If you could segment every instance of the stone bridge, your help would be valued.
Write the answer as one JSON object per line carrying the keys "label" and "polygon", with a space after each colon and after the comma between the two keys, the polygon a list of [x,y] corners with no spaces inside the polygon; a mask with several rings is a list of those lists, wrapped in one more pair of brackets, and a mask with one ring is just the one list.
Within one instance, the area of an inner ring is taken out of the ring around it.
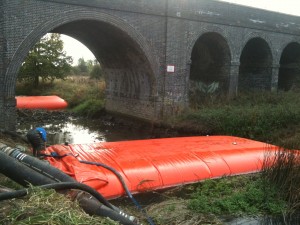
{"label": "stone bridge", "polygon": [[299,70],[300,50],[300,18],[212,0],[62,0],[0,0],[0,128],[10,130],[15,130],[16,109],[15,88],[17,75],[21,65],[30,50],[44,34],[53,32],[68,35],[80,41],[92,51],[104,69],[107,87],[106,94],[106,108],[111,111],[149,120],[159,120],[178,113],[186,108],[195,106],[207,95],[214,94],[221,96],[233,96],[243,91],[278,90],[289,90],[297,84],[296,76]]}

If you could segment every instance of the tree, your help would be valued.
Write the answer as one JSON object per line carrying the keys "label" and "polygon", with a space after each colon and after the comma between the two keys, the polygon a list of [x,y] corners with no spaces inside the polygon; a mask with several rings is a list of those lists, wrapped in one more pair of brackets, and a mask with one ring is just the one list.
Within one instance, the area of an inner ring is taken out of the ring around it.
{"label": "tree", "polygon": [[97,62],[98,63],[94,64],[92,68],[90,73],[90,77],[96,79],[102,79],[103,77],[103,72],[101,67],[99,63]]}
{"label": "tree", "polygon": [[49,35],[46,35],[30,50],[28,55],[23,63],[18,76],[18,80],[28,82],[32,82],[36,88],[39,84],[40,77],[44,81],[49,80],[53,81],[55,79],[64,79],[71,70],[71,65],[73,60],[71,56],[67,56],[63,49],[63,42],[60,38],[60,34],[53,34]]}
{"label": "tree", "polygon": [[88,73],[88,67],[87,63],[84,58],[79,58],[78,60],[78,64],[77,66],[80,72],[83,73]]}
{"label": "tree", "polygon": [[89,75],[90,74],[93,68],[97,61],[95,60],[93,60],[89,59],[89,61],[88,59],[86,63],[87,65]]}

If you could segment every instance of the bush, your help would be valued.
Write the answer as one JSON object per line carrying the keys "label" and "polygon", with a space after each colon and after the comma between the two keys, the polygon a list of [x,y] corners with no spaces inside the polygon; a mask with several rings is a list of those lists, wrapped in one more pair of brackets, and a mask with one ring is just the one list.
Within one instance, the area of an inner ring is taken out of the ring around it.
{"label": "bush", "polygon": [[80,115],[83,115],[89,117],[95,117],[99,115],[103,114],[104,110],[104,101],[100,99],[101,100],[93,99],[89,99],[91,100],[87,100],[82,103],[74,108],[72,111]]}

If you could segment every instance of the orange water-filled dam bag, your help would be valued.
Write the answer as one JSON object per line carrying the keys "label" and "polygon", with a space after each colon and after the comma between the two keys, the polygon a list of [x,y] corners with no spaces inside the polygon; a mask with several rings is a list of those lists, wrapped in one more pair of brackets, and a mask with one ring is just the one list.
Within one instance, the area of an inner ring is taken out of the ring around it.
{"label": "orange water-filled dam bag", "polygon": [[17,96],[16,99],[17,104],[17,108],[22,109],[43,109],[52,110],[63,109],[67,107],[68,106],[67,102],[63,99],[57,96],[53,95],[54,96]]}
{"label": "orange water-filled dam bag", "polygon": [[78,181],[86,184],[94,188],[104,196],[108,198],[114,198],[124,195],[124,189],[118,179],[113,173],[102,167],[80,163],[79,160],[103,163],[117,170],[123,177],[130,191],[134,193],[170,187],[200,181],[206,179],[257,172],[261,170],[266,154],[277,151],[278,147],[270,145],[260,142],[242,138],[227,136],[197,136],[195,137],[185,137],[141,140],[112,142],[107,142],[91,144],[83,144],[55,145],[48,147],[44,153],[48,156],[52,152],[62,157],[45,157],[51,164],[73,177]]}

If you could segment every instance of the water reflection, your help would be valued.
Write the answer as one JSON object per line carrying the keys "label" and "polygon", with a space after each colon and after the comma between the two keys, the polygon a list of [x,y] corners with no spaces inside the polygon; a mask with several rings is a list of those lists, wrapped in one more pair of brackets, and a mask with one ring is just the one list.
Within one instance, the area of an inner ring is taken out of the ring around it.
{"label": "water reflection", "polygon": [[138,130],[132,129],[127,126],[117,126],[112,122],[101,120],[97,120],[75,119],[70,117],[68,120],[62,121],[54,121],[42,123],[40,122],[35,124],[33,123],[22,123],[17,126],[18,133],[22,134],[26,134],[28,130],[41,126],[45,128],[47,132],[47,141],[49,145],[58,144],[70,143],[71,144],[86,144],[98,142],[107,142],[114,141],[129,140],[144,139],[149,137],[147,130]]}
{"label": "water reflection", "polygon": [[48,126],[44,127],[48,130],[48,139],[49,144],[59,144],[66,143],[83,144],[87,143],[104,142],[106,141],[105,135],[106,134],[100,131],[96,132],[95,131],[91,131],[87,128],[86,128],[81,125],[74,124],[70,122],[66,123],[65,123],[63,127],[62,126],[59,132],[55,132],[51,131],[52,130],[46,127]]}

